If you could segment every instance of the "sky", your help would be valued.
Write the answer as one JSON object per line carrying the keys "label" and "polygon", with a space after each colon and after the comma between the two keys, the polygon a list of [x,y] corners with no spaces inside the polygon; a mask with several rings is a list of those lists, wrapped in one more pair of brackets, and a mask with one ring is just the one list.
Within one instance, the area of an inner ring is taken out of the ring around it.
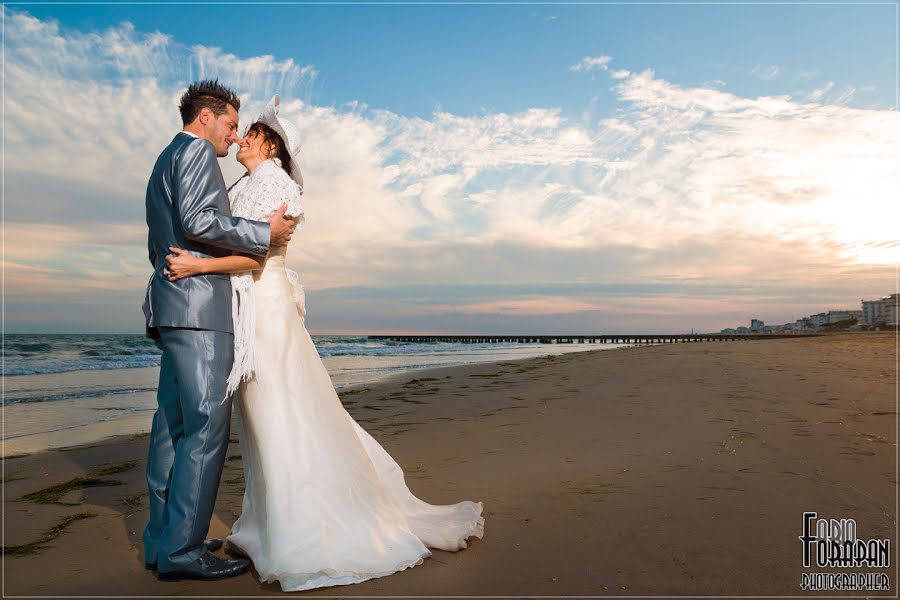
{"label": "sky", "polygon": [[[241,94],[241,125],[249,124],[275,92],[282,97],[281,115],[293,121],[301,133],[306,225],[291,244],[287,265],[299,272],[307,291],[307,326],[313,334],[441,333],[508,334],[681,333],[747,325],[753,317],[775,325],[822,311],[850,308],[896,291],[900,241],[900,117],[898,113],[897,4],[884,3],[810,4],[539,4],[101,5],[12,3],[3,7],[4,266],[6,332],[143,332],[141,300],[152,270],[146,255],[144,192],[155,159],[181,127],[176,103],[191,80],[217,77]],[[220,162],[228,183],[243,173],[232,152]]]}

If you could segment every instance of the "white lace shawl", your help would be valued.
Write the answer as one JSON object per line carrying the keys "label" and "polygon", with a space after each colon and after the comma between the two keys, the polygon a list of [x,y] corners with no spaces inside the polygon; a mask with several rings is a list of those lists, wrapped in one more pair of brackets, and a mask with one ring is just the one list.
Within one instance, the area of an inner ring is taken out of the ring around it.
{"label": "white lace shawl", "polygon": [[[267,221],[271,213],[283,204],[289,205],[285,215],[297,218],[297,230],[302,229],[305,219],[300,199],[303,192],[302,187],[292,180],[281,166],[281,161],[276,158],[263,161],[251,175],[245,175],[228,190],[232,215],[258,221]],[[236,390],[242,380],[249,380],[256,371],[255,335],[256,326],[254,282],[252,271],[230,274],[232,289],[232,313],[235,345],[233,366],[227,380],[226,398]],[[286,268],[293,298],[301,318],[305,317],[305,294],[297,273]]]}

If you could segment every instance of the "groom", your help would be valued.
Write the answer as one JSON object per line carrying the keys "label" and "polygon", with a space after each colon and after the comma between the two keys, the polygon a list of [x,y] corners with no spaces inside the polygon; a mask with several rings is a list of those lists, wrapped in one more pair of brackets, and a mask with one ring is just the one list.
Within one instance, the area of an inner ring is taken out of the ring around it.
{"label": "groom", "polygon": [[225,185],[216,157],[226,156],[230,145],[237,142],[239,100],[236,94],[216,81],[194,82],[180,100],[183,129],[160,154],[149,180],[146,195],[149,258],[154,267],[143,305],[148,333],[162,351],[156,413],[153,420],[147,466],[150,518],[143,535],[146,568],[158,570],[160,580],[220,579],[246,572],[251,564],[246,560],[224,560],[211,553],[222,546],[221,540],[206,540],[230,435],[231,398],[225,399],[226,379],[233,362],[233,336],[230,279],[225,274],[211,274],[170,281],[163,275],[169,247],[181,247],[200,257],[220,257],[235,252],[265,256],[271,246],[286,246],[296,224],[285,217],[286,204],[273,214],[267,223],[232,217]]}

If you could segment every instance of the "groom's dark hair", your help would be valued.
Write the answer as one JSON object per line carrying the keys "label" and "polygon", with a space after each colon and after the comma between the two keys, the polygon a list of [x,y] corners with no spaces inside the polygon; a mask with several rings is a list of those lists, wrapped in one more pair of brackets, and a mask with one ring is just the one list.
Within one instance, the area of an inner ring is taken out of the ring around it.
{"label": "groom's dark hair", "polygon": [[203,80],[191,84],[181,98],[180,103],[180,109],[183,125],[187,125],[195,120],[203,108],[207,107],[217,116],[224,114],[226,110],[226,105],[230,104],[238,112],[240,108],[240,100],[235,92],[219,83],[217,78],[216,80]]}

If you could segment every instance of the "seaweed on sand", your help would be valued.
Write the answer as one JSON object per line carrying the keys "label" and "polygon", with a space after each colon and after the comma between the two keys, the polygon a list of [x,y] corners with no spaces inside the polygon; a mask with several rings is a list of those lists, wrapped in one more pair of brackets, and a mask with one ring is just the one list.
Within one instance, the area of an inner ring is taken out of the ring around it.
{"label": "seaweed on sand", "polygon": [[117,480],[108,480],[93,478],[77,477],[68,481],[53,485],[22,496],[20,500],[28,501],[40,504],[51,504],[74,505],[77,503],[66,503],[60,502],[61,498],[71,491],[84,488],[95,487],[115,486],[122,485],[122,482]]}
{"label": "seaweed on sand", "polygon": [[57,538],[73,523],[80,520],[96,517],[96,513],[83,512],[67,516],[63,518],[52,527],[41,534],[38,540],[26,544],[2,547],[2,554],[9,556],[25,556],[32,555],[46,548],[48,544]]}

